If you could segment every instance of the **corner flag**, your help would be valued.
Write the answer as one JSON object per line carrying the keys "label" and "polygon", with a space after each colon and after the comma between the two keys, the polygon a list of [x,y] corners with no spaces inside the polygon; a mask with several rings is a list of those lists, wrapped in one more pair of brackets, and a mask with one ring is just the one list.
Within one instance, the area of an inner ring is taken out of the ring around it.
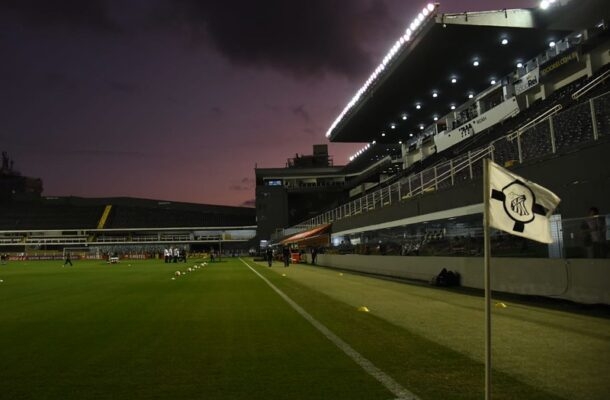
{"label": "corner flag", "polygon": [[544,243],[553,243],[550,231],[549,217],[560,202],[560,198],[548,189],[514,174],[509,171],[490,161],[488,174],[489,178],[489,186],[486,190],[488,196],[490,196],[488,213],[490,226],[508,233]]}

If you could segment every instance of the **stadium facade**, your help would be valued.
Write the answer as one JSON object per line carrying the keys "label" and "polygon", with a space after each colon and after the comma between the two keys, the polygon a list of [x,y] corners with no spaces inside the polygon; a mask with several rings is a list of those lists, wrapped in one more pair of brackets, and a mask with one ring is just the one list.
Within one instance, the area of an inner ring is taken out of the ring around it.
{"label": "stadium facade", "polygon": [[[493,289],[508,292],[560,297],[578,301],[610,304],[610,290],[598,282],[608,282],[608,213],[610,168],[604,160],[610,149],[610,94],[608,89],[610,37],[608,31],[609,7],[606,1],[547,1],[544,8],[446,14],[437,3],[426,6],[330,127],[326,135],[330,141],[363,143],[362,149],[355,154],[348,165],[333,171],[335,179],[342,183],[327,204],[302,204],[284,195],[290,191],[285,180],[294,170],[257,170],[257,216],[263,216],[266,192],[284,193],[283,205],[270,211],[279,214],[262,232],[274,243],[309,249],[312,236],[318,236],[322,226],[328,234],[328,250],[317,259],[323,265],[411,279],[430,280],[443,266],[460,272],[464,286],[482,287],[482,216],[482,162],[486,157],[536,182],[540,182],[562,197],[562,202],[552,219],[554,243],[549,246],[495,232],[491,250],[494,257],[497,278]],[[586,217],[591,208],[602,210],[595,218],[603,228],[600,242],[592,253]],[[299,208],[299,215],[316,214],[293,225],[289,213],[292,208]],[[307,170],[307,181],[324,180],[325,171]],[[313,185],[310,190],[326,193],[324,185]]]}

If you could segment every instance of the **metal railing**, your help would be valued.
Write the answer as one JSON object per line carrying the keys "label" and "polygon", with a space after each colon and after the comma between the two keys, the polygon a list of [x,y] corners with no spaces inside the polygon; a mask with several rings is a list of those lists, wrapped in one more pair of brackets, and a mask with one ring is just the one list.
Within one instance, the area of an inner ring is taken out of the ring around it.
{"label": "metal railing", "polygon": [[288,234],[293,234],[310,229],[316,226],[347,218],[413,198],[422,194],[462,184],[461,183],[482,177],[482,160],[488,157],[500,165],[509,166],[572,150],[576,147],[610,135],[610,91],[597,97],[572,107],[559,113],[545,112],[546,118],[502,137],[485,146],[406,177],[388,186],[379,189],[289,228],[278,230],[271,239],[276,240]]}

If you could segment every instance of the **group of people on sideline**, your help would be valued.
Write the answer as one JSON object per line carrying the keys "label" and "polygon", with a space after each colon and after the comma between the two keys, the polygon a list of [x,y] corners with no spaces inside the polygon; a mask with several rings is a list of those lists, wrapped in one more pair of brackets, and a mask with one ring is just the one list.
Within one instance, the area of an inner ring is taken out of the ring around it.
{"label": "group of people on sideline", "polygon": [[177,247],[164,248],[164,263],[172,263],[182,262],[187,263],[187,253],[185,249],[181,249]]}
{"label": "group of people on sideline", "polygon": [[[283,246],[281,249],[281,258],[285,267],[288,267],[293,260],[291,249],[287,246]],[[273,262],[274,256],[274,251],[272,247],[268,246],[265,251],[265,259],[267,262],[269,267],[271,267]],[[316,264],[316,258],[318,253],[318,249],[314,247],[310,249],[311,259],[311,264]],[[303,249],[298,252],[298,262],[304,262],[305,253]]]}

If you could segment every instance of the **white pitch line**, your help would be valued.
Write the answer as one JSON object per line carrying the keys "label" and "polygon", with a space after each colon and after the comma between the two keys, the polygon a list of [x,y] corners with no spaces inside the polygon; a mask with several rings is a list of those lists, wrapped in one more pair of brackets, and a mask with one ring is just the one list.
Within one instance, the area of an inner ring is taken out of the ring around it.
{"label": "white pitch line", "polygon": [[405,388],[363,356],[331,331],[324,325],[318,321],[284,293],[242,259],[239,260],[246,265],[249,269],[257,275],[293,308],[298,313],[309,322],[349,357],[361,367],[366,372],[377,380],[394,395],[399,398],[395,400],[420,400],[417,396]]}

